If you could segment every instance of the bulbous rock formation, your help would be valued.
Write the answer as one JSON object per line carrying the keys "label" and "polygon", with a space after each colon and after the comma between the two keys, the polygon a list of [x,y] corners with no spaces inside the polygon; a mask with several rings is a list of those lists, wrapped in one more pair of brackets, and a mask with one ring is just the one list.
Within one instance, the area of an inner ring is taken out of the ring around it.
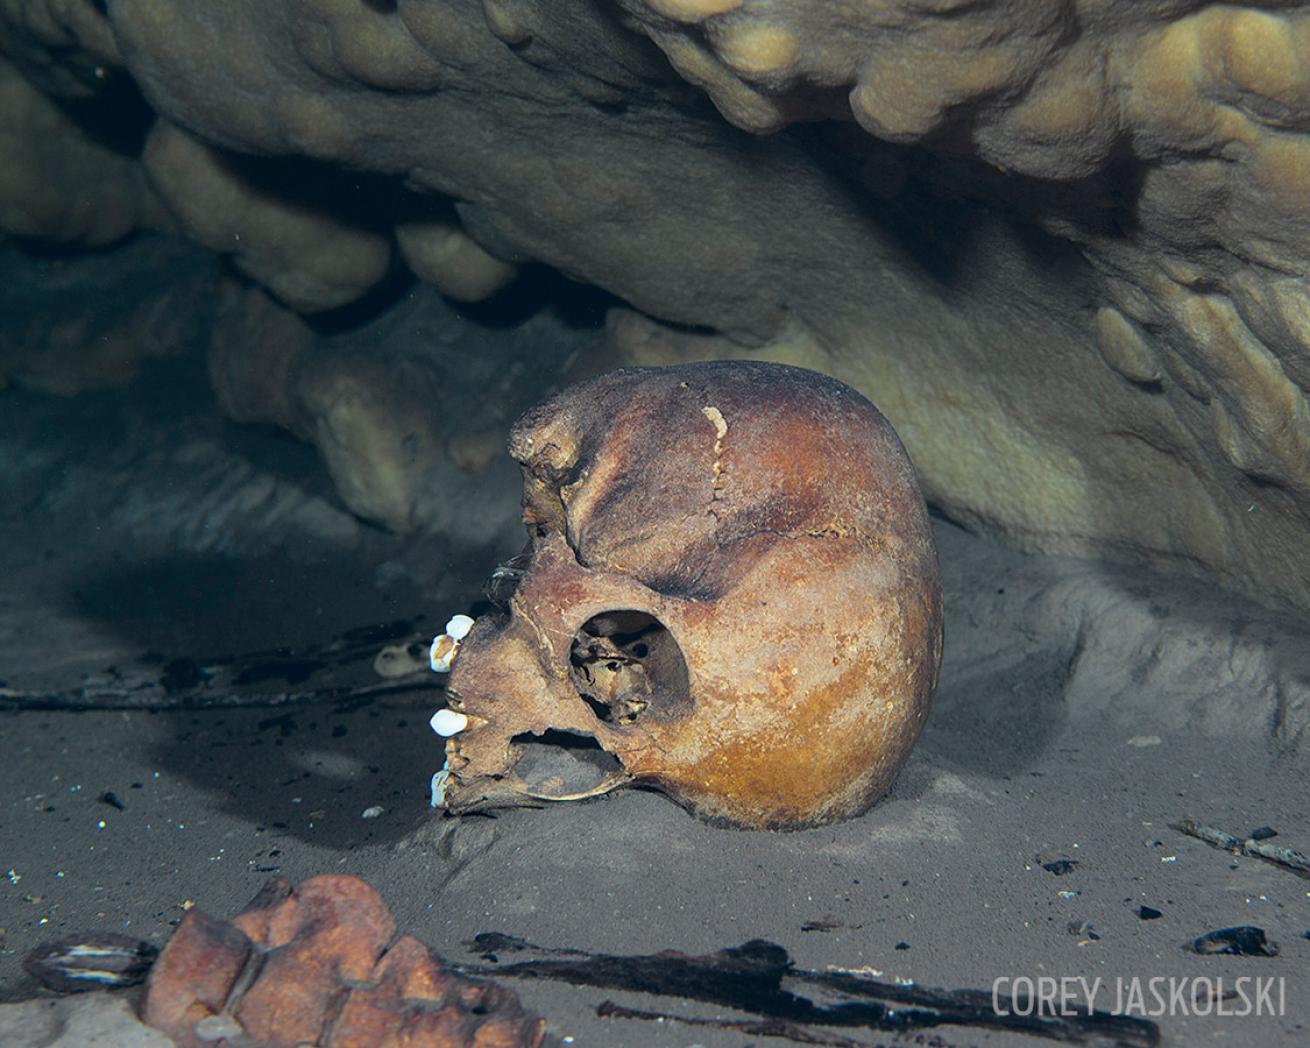
{"label": "bulbous rock formation", "polygon": [[281,878],[270,880],[242,912],[229,922],[193,910],[185,916],[151,970],[140,1012],[145,1023],[166,1033],[179,1048],[240,1045],[250,1048],[296,1048],[300,1046],[367,1046],[371,1048],[539,1048],[546,1023],[525,1013],[513,992],[494,983],[465,978],[448,970],[427,945],[410,935],[398,935],[395,919],[379,895],[364,880],[348,875],[320,875],[295,885]]}
{"label": "bulbous rock formation", "polygon": [[[1204,573],[1270,602],[1310,609],[1310,203],[1310,68],[1304,60],[1310,13],[1302,2],[1219,6],[1195,0],[1025,0],[837,5],[790,0],[602,0],[565,4],[504,0],[183,3],[178,0],[0,0],[0,47],[13,67],[65,108],[50,113],[11,87],[1,132],[39,157],[45,128],[95,130],[125,78],[137,84],[159,117],[140,177],[140,146],[61,148],[69,194],[123,202],[111,222],[92,206],[62,206],[26,164],[0,191],[0,219],[14,232],[100,241],[136,223],[162,223],[156,190],[179,225],[212,245],[229,244],[243,268],[296,308],[311,312],[366,294],[393,259],[460,299],[490,294],[532,259],[609,290],[657,321],[711,329],[717,338],[653,330],[612,345],[607,365],[752,355],[816,367],[876,396],[914,456],[930,499],[957,519],[1038,548],[1165,562]],[[382,176],[338,216],[305,179],[288,183],[313,199],[279,196],[221,154],[315,160],[318,171]],[[210,213],[186,198],[191,164],[220,207]],[[285,225],[296,237],[260,236]]]}

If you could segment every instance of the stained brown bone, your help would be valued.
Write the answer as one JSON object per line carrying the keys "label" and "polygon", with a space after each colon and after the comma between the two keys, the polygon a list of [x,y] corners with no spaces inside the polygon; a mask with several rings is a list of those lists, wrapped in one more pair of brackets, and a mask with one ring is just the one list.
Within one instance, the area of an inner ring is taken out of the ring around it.
{"label": "stained brown bone", "polygon": [[[886,790],[913,745],[928,711],[941,653],[941,597],[936,555],[926,512],[909,460],[889,424],[865,398],[832,379],[806,370],[756,362],[717,362],[676,368],[621,370],[574,386],[532,410],[514,426],[509,449],[524,471],[524,518],[532,538],[532,560],[505,616],[484,618],[465,639],[449,680],[452,702],[470,717],[470,728],[449,743],[448,809],[459,812],[544,796],[513,774],[522,750],[514,737],[557,729],[592,735],[624,765],[608,786],[634,781],[654,784],[706,819],[753,827],[797,827],[863,812]],[[569,674],[569,656],[578,632],[592,617],[617,610],[645,612],[667,628],[687,663],[691,703],[685,715],[661,720],[638,714],[632,724],[607,723],[584,699]]]}

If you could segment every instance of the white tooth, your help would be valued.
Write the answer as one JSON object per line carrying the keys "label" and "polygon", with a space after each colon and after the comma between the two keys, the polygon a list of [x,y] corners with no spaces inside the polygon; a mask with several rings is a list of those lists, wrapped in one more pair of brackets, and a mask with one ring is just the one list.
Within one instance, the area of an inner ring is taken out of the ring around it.
{"label": "white tooth", "polygon": [[459,645],[457,640],[445,634],[435,637],[430,647],[429,654],[430,667],[434,672],[445,673],[450,671],[453,660],[458,651]]}
{"label": "white tooth", "polygon": [[443,806],[446,787],[450,774],[446,767],[432,776],[430,783],[430,808],[436,808]]}
{"label": "white tooth", "polygon": [[436,712],[429,721],[434,732],[444,738],[449,738],[465,730],[469,722],[467,716],[454,710],[445,708]]}
{"label": "white tooth", "polygon": [[458,614],[450,618],[445,627],[445,633],[456,641],[463,639],[468,633],[474,624],[474,619],[464,614]]}

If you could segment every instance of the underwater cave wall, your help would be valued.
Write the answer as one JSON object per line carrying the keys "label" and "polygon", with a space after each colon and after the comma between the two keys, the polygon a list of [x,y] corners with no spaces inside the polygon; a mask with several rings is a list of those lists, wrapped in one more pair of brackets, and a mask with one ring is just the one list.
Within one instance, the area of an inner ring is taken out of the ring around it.
{"label": "underwater cave wall", "polygon": [[[146,228],[170,230],[225,256],[254,284],[220,307],[211,373],[234,417],[279,423],[310,438],[325,427],[310,386],[332,386],[333,359],[316,360],[298,319],[356,304],[403,267],[457,301],[487,299],[536,261],[616,294],[603,354],[583,368],[725,356],[780,360],[815,367],[853,384],[883,409],[908,445],[931,500],[951,516],[1027,547],[1181,564],[1274,604],[1310,609],[1310,285],[1309,9],[1298,2],[1224,7],[1191,0],[1012,0],[985,5],[905,0],[856,7],[789,0],[259,0],[0,0],[0,230],[18,238],[101,246]],[[336,480],[355,511],[398,528],[423,528],[418,471],[390,470],[387,491],[350,480],[370,455],[367,434],[337,454]],[[423,386],[375,364],[377,399]],[[0,348],[0,367],[21,380],[13,346]]]}

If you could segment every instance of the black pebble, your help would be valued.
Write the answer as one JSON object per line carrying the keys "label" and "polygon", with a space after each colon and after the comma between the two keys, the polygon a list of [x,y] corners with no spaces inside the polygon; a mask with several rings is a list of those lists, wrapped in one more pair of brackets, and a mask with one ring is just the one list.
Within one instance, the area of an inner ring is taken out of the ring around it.
{"label": "black pebble", "polygon": [[896,950],[901,951],[910,949],[910,945],[906,942],[902,941],[896,944],[894,948]]}
{"label": "black pebble", "polygon": [[109,805],[119,811],[124,811],[126,807],[124,803],[111,791],[105,791],[99,796],[98,800],[102,803]]}
{"label": "black pebble", "polygon": [[1076,860],[1063,858],[1042,863],[1042,868],[1056,876],[1062,876],[1071,873],[1078,864]]}
{"label": "black pebble", "polygon": [[1162,911],[1145,905],[1140,905],[1136,911],[1140,919],[1145,920],[1154,920],[1163,916]]}
{"label": "black pebble", "polygon": [[183,658],[171,661],[164,666],[160,679],[160,683],[167,693],[192,689],[201,684],[205,676],[199,665],[193,660]]}
{"label": "black pebble", "polygon": [[1274,943],[1268,942],[1264,930],[1254,926],[1237,926],[1213,931],[1199,937],[1192,942],[1190,948],[1195,952],[1201,954],[1224,954],[1246,956],[1277,956],[1279,947]]}

